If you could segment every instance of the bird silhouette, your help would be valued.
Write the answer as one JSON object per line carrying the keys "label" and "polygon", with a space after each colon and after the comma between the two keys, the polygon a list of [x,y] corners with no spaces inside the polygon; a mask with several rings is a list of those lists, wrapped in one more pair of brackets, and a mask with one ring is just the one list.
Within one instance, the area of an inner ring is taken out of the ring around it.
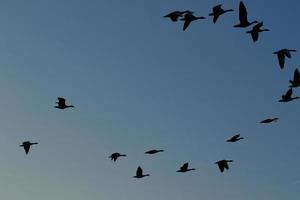
{"label": "bird silhouette", "polygon": [[65,99],[61,97],[56,98],[58,99],[57,106],[55,106],[55,108],[62,109],[64,109],[74,107],[73,105],[66,105],[66,99]]}
{"label": "bird silhouette", "polygon": [[188,10],[186,11],[174,11],[164,16],[165,18],[169,18],[172,20],[170,21],[177,22],[179,18],[183,16],[183,14],[188,13],[192,13],[190,14],[194,13],[192,12]]}
{"label": "bird silhouette", "polygon": [[298,50],[292,49],[288,49],[284,48],[284,49],[279,50],[273,53],[273,54],[277,54],[278,61],[281,69],[283,69],[285,64],[285,57],[290,58],[291,58],[291,52],[295,52]]}
{"label": "bird silhouette", "polygon": [[227,142],[236,142],[242,139],[245,139],[242,137],[240,137],[240,134],[236,134],[238,135],[235,135],[228,139]]}
{"label": "bird silhouette", "polygon": [[300,74],[297,68],[296,70],[295,68],[293,80],[288,81],[292,84],[288,87],[294,88],[292,87],[299,87],[300,85]]}
{"label": "bird silhouette", "polygon": [[188,169],[189,162],[188,164],[188,162],[184,164],[180,167],[180,169],[176,171],[178,172],[182,172],[182,173],[190,171],[195,170],[194,168]]}
{"label": "bird silhouette", "polygon": [[277,118],[270,118],[260,121],[260,123],[264,124],[268,124],[274,122],[276,122],[280,119],[276,117]]}
{"label": "bird silhouette", "polygon": [[146,151],[145,154],[155,154],[160,152],[164,152],[164,150],[148,150],[150,151]]}
{"label": "bird silhouette", "polygon": [[205,17],[198,17],[194,16],[190,11],[190,13],[186,13],[183,18],[179,19],[182,21],[184,21],[183,30],[184,31],[188,28],[192,21],[195,21],[199,19],[205,19]]}
{"label": "bird silhouette", "polygon": [[229,162],[233,162],[233,160],[221,160],[214,163],[217,164],[219,168],[222,173],[224,172],[224,169],[229,170],[229,165],[228,164]]}
{"label": "bird silhouette", "polygon": [[239,8],[239,19],[240,23],[235,25],[234,26],[234,27],[239,28],[245,28],[253,24],[258,23],[258,21],[255,21],[249,22],[247,16],[247,14],[248,16],[246,7],[243,2],[244,1],[240,1]]}
{"label": "bird silhouette", "polygon": [[136,176],[133,177],[136,178],[142,178],[148,176],[150,176],[150,174],[143,174],[143,171],[141,167],[139,165],[136,172]]}
{"label": "bird silhouette", "polygon": [[292,88],[290,89],[283,95],[282,96],[281,100],[278,101],[281,102],[288,102],[292,101],[296,99],[299,99],[299,97],[292,97],[293,92]]}
{"label": "bird silhouette", "polygon": [[124,157],[128,155],[117,153],[119,152],[117,152],[112,154],[108,157],[112,159],[110,160],[113,160],[115,163],[116,161],[119,157]]}
{"label": "bird silhouette", "polygon": [[222,4],[221,4],[214,6],[212,9],[212,13],[209,14],[209,16],[213,16],[213,23],[216,23],[219,17],[224,14],[228,12],[231,12],[235,10],[231,9],[225,10],[222,8]]}
{"label": "bird silhouette", "polygon": [[261,29],[262,25],[263,27],[263,22],[261,22],[253,26],[252,30],[246,32],[246,33],[251,34],[253,41],[254,42],[256,42],[258,40],[259,34],[260,32],[269,31],[269,29]]}
{"label": "bird silhouette", "polygon": [[29,141],[25,141],[22,143],[23,144],[19,146],[22,147],[23,147],[25,151],[25,154],[28,154],[31,146],[34,145],[39,144],[36,142],[32,143]]}

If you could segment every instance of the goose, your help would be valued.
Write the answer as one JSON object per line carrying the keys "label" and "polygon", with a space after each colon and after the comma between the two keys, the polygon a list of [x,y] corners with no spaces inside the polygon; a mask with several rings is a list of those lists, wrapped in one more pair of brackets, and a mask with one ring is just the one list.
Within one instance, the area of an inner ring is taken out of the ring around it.
{"label": "goose", "polygon": [[245,28],[253,24],[258,23],[258,21],[249,22],[247,16],[247,11],[246,7],[243,2],[244,1],[240,1],[239,8],[239,19],[240,23],[235,25],[234,26],[234,27],[239,28]]}
{"label": "goose", "polygon": [[274,118],[270,118],[260,121],[260,123],[264,124],[273,123],[271,122],[276,122],[280,119],[276,117]]}
{"label": "goose", "polygon": [[299,87],[300,85],[300,74],[297,68],[296,70],[295,68],[293,80],[288,81],[292,84],[288,87],[294,88],[292,87]]}
{"label": "goose", "polygon": [[155,154],[160,152],[164,152],[164,150],[148,150],[150,151],[146,151],[145,154]]}
{"label": "goose", "polygon": [[297,50],[293,49],[288,49],[284,48],[284,49],[279,50],[273,53],[273,54],[277,54],[278,61],[281,69],[283,69],[285,64],[285,57],[290,58],[291,58],[291,52],[297,52]]}
{"label": "goose", "polygon": [[174,11],[164,16],[166,18],[170,18],[171,20],[171,21],[176,22],[179,20],[177,19],[183,16],[183,14],[188,13],[192,13],[190,14],[194,13],[188,10],[186,11]]}
{"label": "goose", "polygon": [[19,146],[22,147],[23,147],[25,151],[25,154],[28,154],[31,146],[34,145],[39,144],[36,142],[32,143],[29,141],[25,141]]}
{"label": "goose", "polygon": [[119,157],[124,157],[128,155],[117,153],[119,152],[117,152],[112,154],[108,157],[112,159],[110,160],[113,160],[115,163],[116,161]]}
{"label": "goose", "polygon": [[205,17],[197,17],[195,16],[191,13],[186,13],[183,18],[179,19],[182,21],[184,21],[183,31],[185,31],[187,29],[191,22],[199,19],[205,19]]}
{"label": "goose", "polygon": [[209,16],[213,16],[213,23],[216,23],[219,17],[224,14],[228,12],[231,12],[235,10],[231,9],[225,10],[222,8],[222,4],[221,4],[214,6],[212,9],[212,13],[209,14]]}
{"label": "goose", "polygon": [[56,105],[55,108],[62,109],[71,108],[72,106],[72,108],[75,106],[71,105],[66,105],[66,99],[61,97],[57,97],[58,101],[59,102],[55,102],[57,103],[57,107]]}
{"label": "goose", "polygon": [[278,101],[281,102],[288,102],[292,101],[296,99],[299,99],[299,97],[292,97],[293,92],[292,88],[290,89],[283,95],[282,94],[282,99]]}
{"label": "goose", "polygon": [[214,163],[217,164],[219,168],[222,173],[224,172],[224,169],[229,170],[229,165],[228,164],[229,162],[233,162],[233,160],[221,160]]}
{"label": "goose", "polygon": [[184,164],[180,167],[180,169],[176,171],[178,172],[182,172],[182,173],[190,171],[195,170],[194,168],[188,169],[189,162],[188,164],[188,162]]}
{"label": "goose", "polygon": [[136,176],[133,177],[136,178],[142,178],[148,176],[150,176],[150,174],[143,174],[143,171],[141,167],[139,165],[136,172]]}
{"label": "goose", "polygon": [[242,137],[240,137],[240,134],[236,134],[238,135],[235,135],[228,139],[227,142],[236,142],[242,139],[245,139]]}
{"label": "goose", "polygon": [[259,34],[260,32],[269,31],[271,30],[267,29],[261,29],[262,25],[263,27],[263,22],[261,22],[253,26],[252,30],[246,32],[246,33],[251,34],[253,41],[254,42],[256,42],[258,40]]}

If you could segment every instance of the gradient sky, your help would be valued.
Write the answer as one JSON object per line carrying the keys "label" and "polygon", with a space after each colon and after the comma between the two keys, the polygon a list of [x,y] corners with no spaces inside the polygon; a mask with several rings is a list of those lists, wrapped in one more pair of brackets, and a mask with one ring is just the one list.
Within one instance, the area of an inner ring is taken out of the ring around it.
{"label": "gradient sky", "polygon": [[[184,199],[261,200],[297,199],[300,195],[299,102],[295,101],[286,104],[277,102],[281,95],[287,90],[288,82],[300,61],[300,56],[297,52],[287,61],[285,70],[280,69],[272,52],[281,48],[299,48],[300,19],[298,15],[300,2],[296,0],[281,1],[277,0],[245,0],[250,20],[263,20],[266,27],[272,30],[261,34],[258,42],[254,44],[245,29],[235,29],[231,27],[238,22],[238,12],[227,13],[214,25],[211,18],[192,23],[187,32],[182,32],[182,22],[174,23],[161,17],[174,10],[194,10],[195,14],[207,16],[213,6],[222,2],[225,8],[238,9],[238,1],[228,0],[221,1],[207,0],[154,0],[150,1],[132,0],[71,0],[1,0],[0,5],[0,88],[2,96],[0,107],[0,193],[2,199],[59,200],[125,200],[180,200]],[[77,108],[62,111],[53,108],[57,96],[63,96]],[[223,158],[235,160],[228,172],[221,174],[214,162]],[[18,145],[25,140],[39,142],[27,156]],[[183,174],[176,173],[177,168],[187,161],[198,170]],[[152,176],[137,180],[132,178],[139,164]],[[247,139],[230,145],[224,141],[235,133],[239,133]],[[125,153],[129,156],[114,163],[107,158],[113,152]],[[278,123],[263,126],[257,122],[268,117],[280,117]],[[164,153],[148,157],[142,153],[152,148],[165,149]],[[295,95],[300,94],[297,88]]]}

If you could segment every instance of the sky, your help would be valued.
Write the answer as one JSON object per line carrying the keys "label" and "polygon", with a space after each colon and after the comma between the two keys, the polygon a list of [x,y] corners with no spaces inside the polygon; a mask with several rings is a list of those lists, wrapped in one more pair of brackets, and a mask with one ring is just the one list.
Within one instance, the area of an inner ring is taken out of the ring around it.
{"label": "sky", "polygon": [[[245,29],[234,29],[233,25],[238,22],[238,0],[213,1],[175,0],[130,1],[112,0],[25,0],[1,0],[0,5],[0,90],[2,94],[0,109],[0,194],[3,199],[60,200],[102,199],[109,200],[129,199],[134,200],[196,199],[249,200],[268,200],[295,199],[300,195],[299,124],[299,102],[279,103],[279,99],[288,88],[288,83],[300,61],[300,55],[294,53],[293,58],[287,60],[285,69],[281,70],[273,52],[282,48],[292,48],[300,50],[299,45],[300,19],[297,14],[300,2],[295,0],[280,1],[276,0],[245,0],[250,20],[264,21],[264,27],[272,31],[261,33],[258,43],[253,43]],[[223,15],[215,25],[211,18],[194,22],[183,32],[181,22],[175,23],[161,16],[175,10],[191,10],[200,16],[207,16],[213,6],[220,3],[236,11]],[[53,107],[58,96],[66,97],[67,103],[75,105],[75,109],[59,110]],[[232,159],[230,170],[221,174],[214,162],[223,159]],[[27,156],[19,145],[26,140],[40,143],[32,148]],[[139,164],[151,176],[141,179],[132,179]],[[186,161],[197,170],[184,174],[175,172]],[[115,151],[129,155],[115,163],[109,160],[108,156]],[[226,139],[237,133],[241,134],[245,139],[235,144],[226,143]],[[270,117],[280,117],[277,123],[262,125],[257,122]],[[151,156],[143,153],[151,149],[165,149],[163,153]],[[295,89],[295,95],[300,95],[299,89]]]}

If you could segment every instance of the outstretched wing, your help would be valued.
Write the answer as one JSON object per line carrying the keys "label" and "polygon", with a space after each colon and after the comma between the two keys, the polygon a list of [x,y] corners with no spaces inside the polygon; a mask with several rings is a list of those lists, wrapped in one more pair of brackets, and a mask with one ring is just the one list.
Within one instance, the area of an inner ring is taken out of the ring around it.
{"label": "outstretched wing", "polygon": [[285,96],[288,98],[292,98],[291,97],[293,93],[293,90],[291,89],[290,89],[286,92]]}
{"label": "outstretched wing", "polygon": [[60,97],[56,98],[58,99],[58,104],[65,104],[65,100],[66,102],[65,98]]}
{"label": "outstretched wing", "polygon": [[284,53],[285,56],[289,58],[291,58],[291,54],[289,50],[285,50]]}
{"label": "outstretched wing", "polygon": [[279,64],[281,69],[285,68],[284,67],[285,61],[285,54],[279,52],[277,55]]}
{"label": "outstretched wing", "polygon": [[258,40],[259,34],[257,31],[252,31],[251,34],[253,41],[254,42],[256,42]]}
{"label": "outstretched wing", "polygon": [[184,31],[187,29],[191,22],[191,20],[185,20],[183,28],[183,32]]}
{"label": "outstretched wing", "polygon": [[187,163],[185,163],[181,168],[181,170],[187,170],[189,164]]}
{"label": "outstretched wing", "polygon": [[235,135],[231,138],[234,139],[238,139],[240,136],[240,134],[236,134],[238,135]]}
{"label": "outstretched wing", "polygon": [[137,177],[141,177],[143,175],[143,171],[141,167],[140,166],[137,168],[136,175]]}
{"label": "outstretched wing", "polygon": [[241,1],[239,5],[239,18],[240,22],[248,22],[247,15],[247,11],[246,7],[242,1]]}
{"label": "outstretched wing", "polygon": [[295,69],[294,74],[294,81],[297,80],[299,80],[300,78],[300,74],[298,69]]}
{"label": "outstretched wing", "polygon": [[224,165],[222,163],[218,163],[218,166],[221,172],[224,172]]}
{"label": "outstretched wing", "polygon": [[30,149],[30,145],[24,145],[25,154],[28,154]]}

